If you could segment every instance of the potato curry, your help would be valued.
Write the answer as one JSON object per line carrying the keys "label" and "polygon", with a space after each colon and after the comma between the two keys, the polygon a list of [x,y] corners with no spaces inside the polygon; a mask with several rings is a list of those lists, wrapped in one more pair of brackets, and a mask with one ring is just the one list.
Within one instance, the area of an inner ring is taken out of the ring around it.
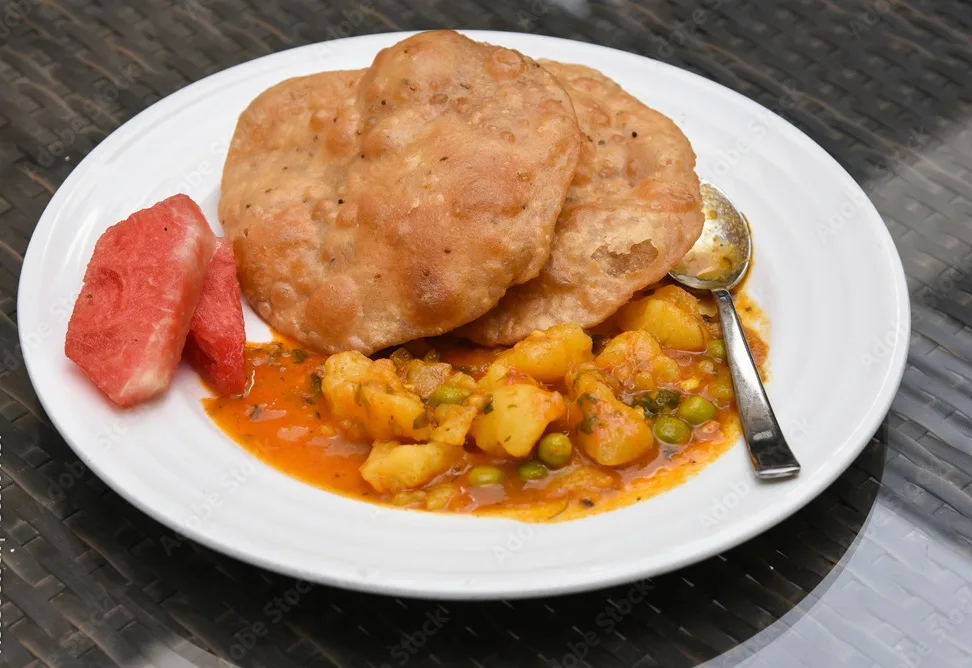
{"label": "potato curry", "polygon": [[[590,332],[571,324],[538,331],[509,349],[482,349],[446,337],[419,341],[369,357],[353,351],[320,357],[281,341],[247,346],[246,355],[252,382],[244,396],[206,399],[206,410],[223,429],[250,452],[272,466],[308,483],[362,500],[422,510],[506,516],[528,521],[566,520],[627,505],[679,484],[729,448],[740,432],[729,371],[714,304],[666,282],[633,298],[609,321]],[[765,320],[743,293],[737,300],[754,358],[761,368],[766,360]]]}

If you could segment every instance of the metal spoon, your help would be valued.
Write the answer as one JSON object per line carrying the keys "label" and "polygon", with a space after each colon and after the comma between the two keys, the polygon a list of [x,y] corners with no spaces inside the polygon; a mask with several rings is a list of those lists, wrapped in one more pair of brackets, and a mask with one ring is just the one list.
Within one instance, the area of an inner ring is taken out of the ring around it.
{"label": "metal spoon", "polygon": [[791,477],[799,473],[801,467],[785,440],[770,404],[748,345],[729,290],[741,282],[748,269],[752,253],[751,232],[745,218],[722,191],[712,184],[702,181],[701,186],[703,208],[706,218],[701,236],[679,264],[669,274],[675,281],[694,289],[711,291],[717,303],[724,334],[725,347],[746,442],[756,474],[760,479],[775,479]]}

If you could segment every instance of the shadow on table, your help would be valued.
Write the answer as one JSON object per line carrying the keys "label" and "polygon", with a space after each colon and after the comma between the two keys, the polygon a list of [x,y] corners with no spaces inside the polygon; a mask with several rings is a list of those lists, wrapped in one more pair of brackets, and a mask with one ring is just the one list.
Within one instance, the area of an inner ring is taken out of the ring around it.
{"label": "shadow on table", "polygon": [[[370,666],[376,668],[401,665],[574,667],[695,666],[725,653],[767,630],[746,649],[762,647],[773,640],[776,620],[796,610],[810,591],[818,601],[826,580],[855,541],[875,501],[885,457],[886,434],[874,439],[852,467],[819,497],[787,521],[729,552],[668,575],[591,593],[513,602],[442,602],[396,599],[311,585],[243,564],[174,536],[111,493],[102,497],[106,515],[122,513],[145,535],[130,548],[144,570],[159,579],[152,586],[176,588],[167,593],[152,591],[159,605],[141,604],[141,610],[191,643],[177,648],[156,641],[161,634],[137,647],[143,657],[180,655],[189,665],[287,668],[291,666]],[[138,596],[127,602],[129,609],[140,607]],[[158,658],[156,665],[180,665]]]}

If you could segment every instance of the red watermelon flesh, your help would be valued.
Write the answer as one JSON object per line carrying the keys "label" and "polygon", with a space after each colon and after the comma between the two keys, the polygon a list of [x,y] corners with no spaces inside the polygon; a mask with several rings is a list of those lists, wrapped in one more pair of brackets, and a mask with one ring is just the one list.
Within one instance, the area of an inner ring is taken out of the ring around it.
{"label": "red watermelon flesh", "polygon": [[245,334],[240,285],[238,281],[232,242],[226,239],[221,239],[206,274],[203,291],[192,321],[183,356],[212,387],[221,395],[240,394],[245,390],[246,380],[244,365]]}
{"label": "red watermelon flesh", "polygon": [[108,228],[97,242],[69,323],[64,352],[117,406],[130,407],[158,395],[169,386],[179,363],[194,312],[201,295],[206,272],[216,246],[216,239],[201,210],[188,196],[179,193]]}

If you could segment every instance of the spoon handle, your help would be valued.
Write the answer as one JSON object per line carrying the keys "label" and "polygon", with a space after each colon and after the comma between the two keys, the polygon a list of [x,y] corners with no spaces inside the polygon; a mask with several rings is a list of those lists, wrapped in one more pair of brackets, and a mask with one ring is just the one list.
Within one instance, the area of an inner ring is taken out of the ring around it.
{"label": "spoon handle", "polygon": [[790,477],[799,473],[801,467],[785,440],[770,404],[747,342],[730,293],[724,289],[717,289],[712,291],[716,299],[723,328],[725,346],[745,438],[756,474],[760,479],[773,479]]}

